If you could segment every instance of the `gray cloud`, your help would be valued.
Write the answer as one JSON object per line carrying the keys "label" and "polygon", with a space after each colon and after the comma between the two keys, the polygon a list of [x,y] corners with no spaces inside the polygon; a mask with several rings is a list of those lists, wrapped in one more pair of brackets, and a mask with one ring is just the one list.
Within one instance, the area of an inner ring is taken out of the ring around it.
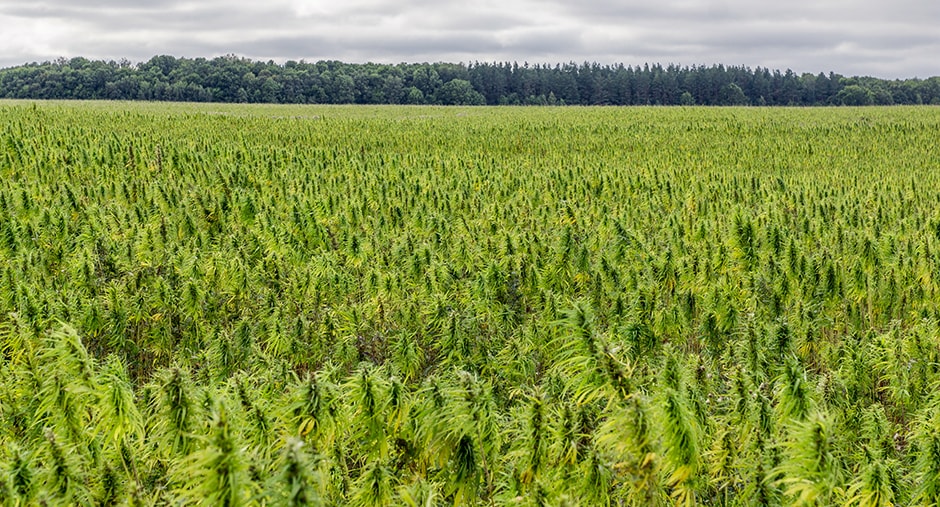
{"label": "gray cloud", "polygon": [[209,57],[230,54],[275,61],[336,59],[354,62],[477,61],[524,61],[542,63],[597,61],[601,63],[707,65],[718,63],[808,72],[833,71],[848,75],[873,75],[881,77],[926,77],[940,74],[934,55],[940,50],[940,2],[917,0],[795,0],[789,3],[742,0],[659,0],[654,2],[631,0],[481,0],[477,1],[387,0],[267,0],[263,2],[243,0],[0,0],[0,28],[7,42],[0,57],[0,67],[77,55],[91,58],[145,60],[156,54]]}

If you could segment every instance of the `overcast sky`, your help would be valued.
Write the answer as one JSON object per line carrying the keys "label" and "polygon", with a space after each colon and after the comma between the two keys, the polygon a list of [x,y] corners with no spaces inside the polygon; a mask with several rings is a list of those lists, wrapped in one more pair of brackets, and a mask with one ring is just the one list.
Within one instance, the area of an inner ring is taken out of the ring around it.
{"label": "overcast sky", "polygon": [[887,78],[940,76],[940,1],[934,0],[661,0],[456,0],[146,0],[0,0],[0,67],[73,56],[140,62],[159,54],[192,57],[232,54],[257,59],[278,61],[335,59],[351,62],[432,62],[513,61],[535,63],[596,62],[635,65],[646,63],[693,65],[718,63],[804,72],[834,71],[846,75],[870,75]]}

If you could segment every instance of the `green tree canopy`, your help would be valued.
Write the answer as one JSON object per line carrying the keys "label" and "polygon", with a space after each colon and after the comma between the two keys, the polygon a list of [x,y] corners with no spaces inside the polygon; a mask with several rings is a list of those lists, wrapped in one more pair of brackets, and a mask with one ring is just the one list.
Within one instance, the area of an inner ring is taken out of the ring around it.
{"label": "green tree canopy", "polygon": [[874,101],[874,93],[870,90],[862,87],[862,86],[853,84],[845,87],[836,95],[836,101],[838,104],[850,106],[860,106],[871,105]]}
{"label": "green tree canopy", "polygon": [[453,79],[443,85],[437,94],[438,99],[442,104],[449,105],[484,105],[486,102],[485,97],[474,89],[469,81],[461,79]]}
{"label": "green tree canopy", "polygon": [[592,63],[557,65],[521,65],[514,63],[450,63],[352,64],[335,61],[274,63],[254,61],[232,55],[212,59],[198,58],[192,59],[161,55],[136,65],[127,61],[96,61],[78,57],[0,69],[0,98],[41,99],[185,100],[190,101],[287,103],[344,103],[479,104],[484,104],[573,105],[799,105],[803,106],[917,104],[940,103],[940,77],[891,81],[869,77],[846,78],[837,74],[816,74],[719,65],[684,67],[673,65],[612,66]]}

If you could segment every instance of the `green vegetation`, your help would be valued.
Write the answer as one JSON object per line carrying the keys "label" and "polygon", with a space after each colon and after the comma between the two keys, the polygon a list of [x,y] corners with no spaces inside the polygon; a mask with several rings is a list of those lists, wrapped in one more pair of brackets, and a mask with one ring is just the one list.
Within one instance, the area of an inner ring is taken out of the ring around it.
{"label": "green vegetation", "polygon": [[624,109],[220,106],[216,105],[6,103],[0,109],[0,504],[53,504],[370,505],[935,505],[940,499],[940,174],[940,111],[929,108],[751,109]]}
{"label": "green vegetation", "polygon": [[887,80],[871,77],[847,77],[831,72],[817,74],[722,65],[682,67],[675,65],[601,65],[593,63],[554,65],[535,65],[512,63],[486,63],[460,64],[446,63],[356,64],[334,61],[273,63],[250,60],[233,56],[189,59],[163,55],[136,64],[129,61],[94,61],[79,57],[0,69],[0,98],[49,100],[82,99],[248,103],[332,104],[493,105],[662,105],[847,106],[940,104],[940,77]]}

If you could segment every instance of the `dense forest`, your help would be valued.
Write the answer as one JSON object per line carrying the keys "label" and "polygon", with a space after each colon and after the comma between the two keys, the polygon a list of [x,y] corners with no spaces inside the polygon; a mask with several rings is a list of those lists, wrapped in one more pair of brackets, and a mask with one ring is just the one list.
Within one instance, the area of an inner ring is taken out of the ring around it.
{"label": "dense forest", "polygon": [[846,77],[834,73],[804,74],[766,69],[718,65],[683,67],[674,65],[612,66],[593,63],[554,65],[534,65],[513,63],[353,64],[335,61],[274,63],[256,61],[231,55],[211,59],[156,56],[138,65],[129,61],[95,61],[80,57],[0,69],[0,97],[27,99],[94,99],[215,102],[292,103],[555,105],[842,105],[940,104],[940,78],[889,80],[867,77]]}

